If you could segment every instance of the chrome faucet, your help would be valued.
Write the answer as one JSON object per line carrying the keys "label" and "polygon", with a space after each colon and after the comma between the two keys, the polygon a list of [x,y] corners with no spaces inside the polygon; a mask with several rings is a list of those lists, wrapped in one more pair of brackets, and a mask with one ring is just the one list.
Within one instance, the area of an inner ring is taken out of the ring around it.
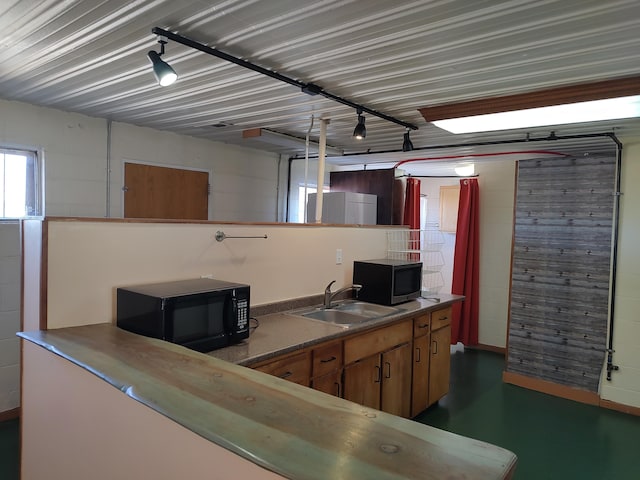
{"label": "chrome faucet", "polygon": [[338,295],[348,291],[353,290],[357,293],[362,287],[363,285],[355,284],[341,288],[334,292],[331,292],[331,287],[335,282],[335,280],[329,283],[325,289],[324,296],[324,308],[327,309],[332,308],[332,302],[334,298]]}

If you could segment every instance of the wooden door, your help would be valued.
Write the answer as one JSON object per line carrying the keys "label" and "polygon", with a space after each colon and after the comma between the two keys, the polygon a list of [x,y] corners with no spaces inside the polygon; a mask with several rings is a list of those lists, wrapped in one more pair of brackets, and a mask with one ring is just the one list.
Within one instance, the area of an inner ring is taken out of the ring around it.
{"label": "wooden door", "polygon": [[428,394],[429,386],[429,374],[430,354],[429,350],[430,336],[428,333],[414,339],[413,346],[413,361],[412,384],[412,397],[411,416],[414,417],[426,409],[429,405],[429,398]]}
{"label": "wooden door", "polygon": [[410,416],[411,400],[411,381],[412,377],[411,372],[411,343],[406,343],[386,352],[382,356],[382,383],[381,402],[382,410],[386,412],[407,418]]}
{"label": "wooden door", "polygon": [[380,355],[374,355],[353,364],[346,366],[344,370],[344,398],[364,406],[369,407],[380,410],[380,394],[381,376]]}
{"label": "wooden door", "polygon": [[342,370],[336,371],[312,379],[312,388],[319,391],[332,395],[339,397],[343,396],[342,395]]}
{"label": "wooden door", "polygon": [[450,342],[451,330],[449,325],[438,330],[431,332],[431,349],[430,364],[429,387],[429,405],[434,403],[447,394],[449,390],[450,374]]}
{"label": "wooden door", "polygon": [[124,218],[150,218],[171,219],[208,220],[208,172],[161,167],[132,163],[125,163],[124,196]]}

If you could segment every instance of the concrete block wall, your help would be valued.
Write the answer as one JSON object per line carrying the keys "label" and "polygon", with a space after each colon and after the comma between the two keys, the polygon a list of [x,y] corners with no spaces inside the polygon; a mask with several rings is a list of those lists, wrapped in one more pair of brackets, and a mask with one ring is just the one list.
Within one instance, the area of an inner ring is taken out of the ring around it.
{"label": "concrete block wall", "polygon": [[20,345],[16,332],[20,330],[20,232],[18,222],[0,222],[0,412],[11,410],[18,407],[20,402],[19,392],[20,388]]}

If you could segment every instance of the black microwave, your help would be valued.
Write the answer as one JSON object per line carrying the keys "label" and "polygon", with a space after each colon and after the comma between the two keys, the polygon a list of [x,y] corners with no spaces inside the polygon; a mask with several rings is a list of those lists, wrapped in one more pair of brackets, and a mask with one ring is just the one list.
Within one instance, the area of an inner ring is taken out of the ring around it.
{"label": "black microwave", "polygon": [[377,259],[373,260],[354,261],[353,276],[353,283],[362,286],[357,295],[359,300],[386,305],[392,305],[404,302],[420,297],[422,286],[422,263],[404,260],[392,259]]}
{"label": "black microwave", "polygon": [[126,330],[150,337],[162,339],[201,352],[206,352],[239,342],[249,337],[249,317],[250,287],[246,285],[207,278],[194,279],[130,286],[117,288],[117,326]]}

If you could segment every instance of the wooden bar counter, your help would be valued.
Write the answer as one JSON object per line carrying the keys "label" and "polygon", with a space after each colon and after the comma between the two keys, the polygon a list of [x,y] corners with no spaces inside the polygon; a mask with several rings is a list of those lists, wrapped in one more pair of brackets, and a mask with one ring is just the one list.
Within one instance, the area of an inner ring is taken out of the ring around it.
{"label": "wooden bar counter", "polygon": [[131,334],[108,323],[18,334],[23,338],[23,478],[168,478],[188,478],[393,479],[511,479],[517,457],[507,450],[374,410],[237,365],[161,341]]}

